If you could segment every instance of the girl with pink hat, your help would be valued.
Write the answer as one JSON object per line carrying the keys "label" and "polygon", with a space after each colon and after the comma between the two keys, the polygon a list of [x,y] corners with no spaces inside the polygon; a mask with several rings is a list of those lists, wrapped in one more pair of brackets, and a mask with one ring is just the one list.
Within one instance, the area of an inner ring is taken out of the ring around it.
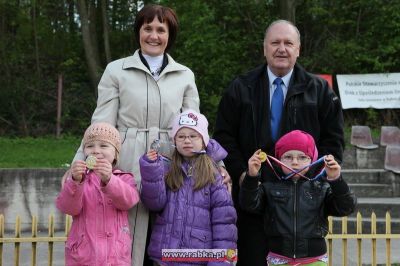
{"label": "girl with pink hat", "polygon": [[[277,142],[275,148],[275,158],[267,156],[267,166],[261,172],[262,159],[261,150],[257,150],[249,160],[247,173],[241,185],[239,197],[241,206],[246,210],[264,215],[264,231],[268,239],[269,252],[266,258],[268,265],[327,265],[328,260],[326,243],[324,238],[328,232],[328,216],[347,216],[354,211],[356,204],[356,199],[341,174],[341,168],[332,155],[328,155],[318,160],[318,152],[313,137],[307,133],[299,130],[294,130],[281,137]],[[263,183],[258,182],[265,179]]]}

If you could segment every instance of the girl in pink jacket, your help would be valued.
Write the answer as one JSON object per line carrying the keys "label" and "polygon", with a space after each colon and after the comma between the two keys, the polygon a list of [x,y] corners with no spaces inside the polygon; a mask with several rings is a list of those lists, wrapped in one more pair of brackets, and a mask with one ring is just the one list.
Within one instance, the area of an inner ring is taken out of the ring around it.
{"label": "girl in pink jacket", "polygon": [[65,265],[131,265],[131,248],[132,242],[128,219],[128,210],[139,202],[139,194],[132,174],[113,169],[117,162],[121,146],[120,136],[116,128],[107,123],[94,123],[86,130],[82,143],[86,161],[77,160],[72,163],[71,170],[72,175],[67,178],[56,201],[57,208],[62,212],[73,216],[72,227],[67,240],[65,250]]}

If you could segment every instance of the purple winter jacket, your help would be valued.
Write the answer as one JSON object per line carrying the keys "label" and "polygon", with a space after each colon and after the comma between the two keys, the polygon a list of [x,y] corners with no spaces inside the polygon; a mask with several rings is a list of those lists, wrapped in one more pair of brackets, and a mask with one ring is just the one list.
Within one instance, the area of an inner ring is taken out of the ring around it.
{"label": "purple winter jacket", "polygon": [[[148,252],[150,257],[162,265],[173,265],[169,263],[161,262],[161,249],[236,249],[237,234],[236,221],[237,217],[231,197],[222,181],[222,176],[218,174],[215,183],[196,191],[193,191],[194,179],[187,175],[188,164],[186,161],[182,166],[184,183],[178,191],[174,192],[167,187],[165,181],[165,176],[169,169],[165,162],[159,158],[155,161],[150,161],[145,155],[140,158],[140,168],[142,179],[141,199],[146,207],[150,210],[156,212],[156,218],[152,231]],[[215,161],[219,161],[225,158],[228,153],[214,140],[210,140],[207,149],[207,154]],[[203,262],[198,265],[229,265],[225,262]]]}

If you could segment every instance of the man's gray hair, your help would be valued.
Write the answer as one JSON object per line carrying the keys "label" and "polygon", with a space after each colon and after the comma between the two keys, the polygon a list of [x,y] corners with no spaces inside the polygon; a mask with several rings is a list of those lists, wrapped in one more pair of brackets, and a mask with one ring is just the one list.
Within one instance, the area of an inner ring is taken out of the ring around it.
{"label": "man's gray hair", "polygon": [[266,39],[268,33],[271,27],[277,24],[284,23],[289,25],[293,27],[295,30],[298,36],[299,43],[301,43],[301,36],[299,31],[297,27],[291,22],[287,20],[279,19],[280,20],[276,20],[271,23],[267,28],[265,32],[264,40],[265,39]]}

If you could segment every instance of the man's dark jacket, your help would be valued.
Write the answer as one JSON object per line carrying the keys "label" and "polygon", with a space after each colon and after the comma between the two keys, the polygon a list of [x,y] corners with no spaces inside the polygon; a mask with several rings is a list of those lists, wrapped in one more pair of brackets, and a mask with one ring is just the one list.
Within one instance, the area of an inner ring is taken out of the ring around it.
{"label": "man's dark jacket", "polygon": [[[246,255],[246,251],[257,252],[255,246],[259,246],[258,250],[267,249],[265,237],[262,232],[262,216],[252,216],[252,214],[242,213],[238,205],[239,179],[240,175],[246,171],[248,160],[257,149],[261,149],[269,154],[274,156],[274,148],[275,142],[271,139],[270,128],[270,101],[269,84],[267,72],[267,65],[263,64],[255,69],[234,79],[224,94],[219,105],[214,134],[214,138],[228,151],[228,155],[224,162],[233,181],[233,197],[238,213],[238,231],[239,235],[238,248],[240,265],[259,265],[262,258],[253,254]],[[278,138],[290,131],[297,129],[307,132],[314,137],[320,156],[327,154],[332,154],[338,162],[342,161],[344,143],[342,106],[340,100],[325,80],[307,72],[299,64],[295,64],[285,100]]]}

